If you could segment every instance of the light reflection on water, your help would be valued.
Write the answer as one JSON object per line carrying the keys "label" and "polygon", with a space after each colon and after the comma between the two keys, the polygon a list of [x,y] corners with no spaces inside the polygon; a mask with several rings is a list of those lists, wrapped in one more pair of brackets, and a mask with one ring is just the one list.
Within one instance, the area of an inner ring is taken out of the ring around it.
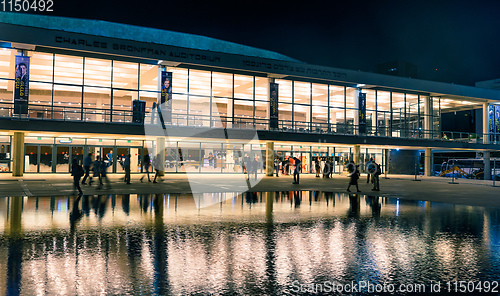
{"label": "light reflection on water", "polygon": [[271,192],[267,193],[224,194],[134,195],[68,197],[23,197],[0,198],[0,293],[12,295],[88,295],[105,294],[182,295],[224,294],[283,295],[293,291],[292,282],[297,281],[303,284],[330,282],[370,281],[374,283],[427,283],[431,281],[478,280],[496,280],[500,272],[498,216],[499,210],[476,207],[319,192]]}

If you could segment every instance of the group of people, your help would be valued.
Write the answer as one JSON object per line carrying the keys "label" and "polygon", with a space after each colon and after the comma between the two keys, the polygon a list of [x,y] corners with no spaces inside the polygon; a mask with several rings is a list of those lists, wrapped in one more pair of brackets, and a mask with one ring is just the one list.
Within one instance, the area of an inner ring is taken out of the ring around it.
{"label": "group of people", "polygon": [[251,175],[254,175],[254,180],[258,179],[257,178],[257,175],[259,168],[262,168],[261,162],[259,156],[255,154],[253,158],[248,157],[246,154],[243,160],[243,171],[248,174],[248,178],[249,180]]}
{"label": "group of people", "polygon": [[276,174],[276,177],[279,177],[280,170],[281,168],[281,174],[284,175],[288,175],[290,167],[294,168],[293,169],[293,173],[294,181],[292,184],[299,184],[300,178],[300,174],[302,171],[302,162],[299,158],[295,157],[290,157],[283,160],[277,156],[276,156],[274,160],[274,166]]}
{"label": "group of people", "polygon": [[[380,191],[379,182],[379,177],[381,174],[381,166],[372,159],[374,158],[370,158],[365,164],[365,168],[367,173],[367,184],[370,183],[370,177],[373,185],[372,191]],[[352,160],[346,165],[350,179],[349,180],[349,184],[346,191],[350,192],[350,186],[352,185],[356,186],[357,192],[361,192],[358,186],[358,181],[360,178],[360,172],[359,165],[356,165]]]}
{"label": "group of people", "polygon": [[[294,168],[293,171],[294,179],[293,184],[299,184],[299,180],[302,167],[301,159],[293,157],[291,161],[289,159],[281,160],[277,155],[274,160],[274,165],[276,177],[279,177],[279,173],[283,174],[287,174],[289,165],[292,164]],[[379,177],[381,174],[381,166],[374,161],[372,157],[366,162],[367,182],[368,184],[370,181],[370,177],[373,185],[372,191],[380,191],[379,182]],[[315,159],[314,169],[315,167],[316,177],[320,177],[321,172],[324,178],[331,178],[333,175],[333,167],[334,165],[333,158],[327,158],[324,163],[323,170],[319,159]],[[358,181],[360,177],[360,173],[359,165],[357,165],[351,160],[346,166],[349,177],[349,184],[346,191],[350,192],[351,185],[357,186],[356,187],[357,192],[361,192],[358,186]]]}
{"label": "group of people", "polygon": [[[108,159],[102,160],[100,156],[96,156],[95,162],[92,159],[92,153],[89,153],[83,160],[83,165],[80,165],[78,159],[74,158],[72,162],[71,171],[71,175],[73,178],[74,189],[78,191],[79,195],[83,194],[80,184],[80,181],[83,176],[82,185],[87,185],[87,179],[89,187],[94,182],[93,178],[97,178],[99,182],[99,190],[106,183],[106,187],[110,189],[110,184],[107,175],[107,170],[112,164],[112,154],[108,154],[104,157]],[[131,184],[131,155],[127,154],[120,162],[125,172],[124,182],[127,184]],[[151,182],[150,173],[152,162],[148,153],[144,156],[143,163],[145,174],[141,178],[141,183],[146,175],[149,182]],[[152,183],[157,183],[156,179],[160,178],[159,174],[161,166],[161,158],[159,154],[154,158],[153,165],[156,172]]]}
{"label": "group of people", "polygon": [[[103,187],[103,179],[109,189],[109,181],[107,177],[107,169],[110,163],[111,162],[102,161],[99,155],[96,157],[95,161],[92,161],[92,153],[89,153],[83,160],[83,166],[79,164],[78,160],[75,158],[73,159],[71,169],[71,174],[73,177],[74,185],[74,189],[78,191],[81,196],[82,190],[80,184],[80,180],[83,176],[82,185],[86,185],[87,178],[89,181],[88,185],[92,185],[93,181],[93,178],[98,178],[99,182],[99,188]],[[90,171],[94,172],[92,176],[90,176]],[[130,167],[130,160],[128,160],[129,169]],[[124,163],[127,163],[126,159]],[[129,175],[129,181],[130,179],[130,173]]]}
{"label": "group of people", "polygon": [[321,173],[323,176],[323,178],[331,178],[333,177],[333,173],[334,163],[333,158],[325,158],[323,168],[321,168],[321,163],[318,157],[315,160],[315,164],[314,168],[315,168],[316,177],[320,177]]}

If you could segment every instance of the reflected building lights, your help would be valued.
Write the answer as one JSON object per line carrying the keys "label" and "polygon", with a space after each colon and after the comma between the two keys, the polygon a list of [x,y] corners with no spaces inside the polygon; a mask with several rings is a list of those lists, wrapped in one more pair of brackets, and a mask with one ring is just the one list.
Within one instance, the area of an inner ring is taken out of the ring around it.
{"label": "reflected building lights", "polygon": [[[291,206],[288,193],[276,195],[273,201],[271,224],[267,223],[265,198],[254,201],[239,193],[186,194],[151,196],[85,196],[77,203],[80,216],[71,230],[68,218],[73,209],[73,200],[66,197],[24,197],[19,212],[12,211],[14,198],[0,198],[0,226],[4,239],[0,244],[0,273],[6,274],[7,260],[19,260],[22,294],[138,294],[157,294],[161,291],[176,294],[213,293],[266,294],[271,278],[277,287],[287,287],[295,280],[305,283],[315,283],[319,278],[343,282],[363,278],[369,278],[378,281],[404,281],[421,282],[425,279],[450,280],[461,278],[478,280],[496,276],[500,270],[500,256],[488,241],[497,226],[481,208],[459,206],[423,208],[421,203],[381,198],[379,215],[373,219],[372,206],[365,197],[359,197],[357,216],[352,216],[352,202],[348,195],[336,194],[327,206],[325,195],[302,192],[302,201],[299,207]],[[20,258],[12,257],[12,244],[2,243],[11,238],[9,225],[19,225],[23,239]],[[461,218],[465,222],[457,227],[467,227],[465,233],[450,227],[448,217]],[[467,220],[472,216],[477,217],[477,221]]]}

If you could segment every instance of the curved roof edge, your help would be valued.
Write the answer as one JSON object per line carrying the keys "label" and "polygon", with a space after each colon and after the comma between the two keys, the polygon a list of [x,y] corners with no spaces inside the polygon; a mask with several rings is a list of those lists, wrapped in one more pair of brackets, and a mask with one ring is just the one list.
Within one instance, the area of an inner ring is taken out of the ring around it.
{"label": "curved roof edge", "polygon": [[37,15],[8,12],[0,12],[0,22],[11,24],[48,29],[106,37],[175,46],[217,52],[258,57],[277,60],[296,62],[300,61],[278,53],[209,37],[191,34],[138,26],[98,20],[93,20],[53,16]]}

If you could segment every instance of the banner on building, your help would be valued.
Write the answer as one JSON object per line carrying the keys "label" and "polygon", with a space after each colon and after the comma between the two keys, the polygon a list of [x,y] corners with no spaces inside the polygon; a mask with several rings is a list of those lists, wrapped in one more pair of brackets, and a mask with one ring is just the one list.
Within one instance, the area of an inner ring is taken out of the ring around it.
{"label": "banner on building", "polygon": [[489,105],[488,108],[488,131],[490,135],[494,135],[495,133],[495,106],[491,105]]}
{"label": "banner on building", "polygon": [[496,135],[499,136],[500,134],[500,106],[496,105],[498,106],[495,106],[495,125]]}
{"label": "banner on building", "polygon": [[160,111],[160,118],[163,123],[171,123],[172,121],[172,72],[161,71],[161,88]]}
{"label": "banner on building", "polygon": [[279,88],[279,84],[275,83],[270,83],[270,128],[277,129],[278,129],[279,110],[278,107]]}
{"label": "banner on building", "polygon": [[29,75],[30,57],[26,56],[15,56],[15,75],[14,98],[14,114],[28,114],[29,90]]}
{"label": "banner on building", "polygon": [[359,123],[359,133],[366,133],[366,93],[361,93],[360,91],[358,98],[359,101],[358,102],[359,109],[358,113]]}

